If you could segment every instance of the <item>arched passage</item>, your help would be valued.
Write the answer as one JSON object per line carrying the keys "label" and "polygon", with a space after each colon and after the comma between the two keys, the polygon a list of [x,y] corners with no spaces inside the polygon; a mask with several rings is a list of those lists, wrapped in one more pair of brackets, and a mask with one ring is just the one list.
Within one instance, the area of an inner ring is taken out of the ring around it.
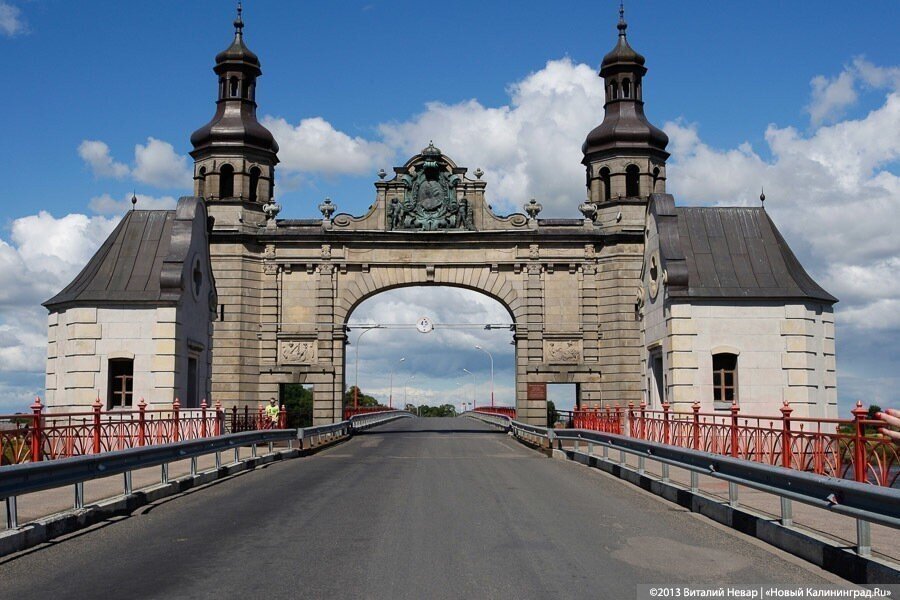
{"label": "arched passage", "polygon": [[[347,321],[349,329],[345,355],[345,402],[351,402],[353,387],[359,382],[360,393],[373,397],[382,404],[396,407],[425,405],[436,406],[449,404],[459,411],[474,405],[490,405],[492,387],[496,405],[515,406],[515,352],[512,314],[502,303],[482,293],[459,287],[443,286],[403,286],[369,295],[354,308]],[[434,328],[422,333],[413,326],[421,317],[428,317]]]}

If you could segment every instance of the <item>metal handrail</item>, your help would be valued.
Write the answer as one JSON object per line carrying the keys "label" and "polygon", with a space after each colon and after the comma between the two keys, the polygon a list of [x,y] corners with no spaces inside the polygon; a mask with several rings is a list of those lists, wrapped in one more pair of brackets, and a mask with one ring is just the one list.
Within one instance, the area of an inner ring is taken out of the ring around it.
{"label": "metal handrail", "polygon": [[519,437],[521,432],[547,439],[552,447],[562,450],[561,442],[566,439],[575,443],[572,455],[579,454],[599,460],[610,461],[607,456],[594,456],[590,447],[587,454],[579,453],[578,442],[596,443],[605,448],[605,455],[610,447],[620,451],[619,467],[625,468],[624,453],[639,457],[638,473],[643,473],[643,461],[648,458],[661,463],[663,472],[660,480],[668,484],[668,466],[683,468],[691,473],[691,492],[698,493],[698,475],[702,474],[729,482],[729,505],[737,507],[737,486],[741,485],[781,497],[782,525],[790,525],[793,521],[791,504],[793,500],[857,519],[857,553],[864,557],[871,555],[871,541],[870,522],[900,529],[900,490],[842,479],[670,445],[633,438],[622,435],[589,430],[571,429],[558,430],[521,423],[504,416],[464,413],[464,415],[501,427]]}
{"label": "metal handrail", "polygon": [[217,437],[158,445],[62,459],[51,461],[19,464],[4,467],[0,473],[0,500],[8,498],[142,469],[244,446],[291,440],[295,437],[295,430],[264,430],[225,435]]}
{"label": "metal handrail", "polygon": [[837,513],[900,529],[900,490],[869,485],[849,480],[830,477],[729,457],[611,434],[585,430],[553,430],[553,438],[558,441],[565,440],[594,442],[638,456],[642,456],[659,462],[805,503]]}

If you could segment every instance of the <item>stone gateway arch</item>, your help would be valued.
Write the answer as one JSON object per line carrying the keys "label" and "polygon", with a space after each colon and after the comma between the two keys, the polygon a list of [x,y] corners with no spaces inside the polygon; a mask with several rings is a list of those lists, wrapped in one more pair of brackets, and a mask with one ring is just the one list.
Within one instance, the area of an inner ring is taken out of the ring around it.
{"label": "stone gateway arch", "polygon": [[[271,133],[257,121],[256,85],[261,72],[259,58],[246,47],[239,14],[232,44],[216,56],[217,98],[214,118],[191,136],[194,177],[194,196],[180,200],[178,211],[132,211],[69,287],[44,304],[50,310],[46,397],[53,406],[83,406],[99,396],[110,406],[131,406],[141,396],[153,404],[188,398],[188,407],[209,396],[227,407],[264,402],[286,384],[312,384],[316,425],[340,419],[345,381],[348,316],[360,302],[382,291],[405,286],[452,285],[484,293],[505,305],[514,323],[516,407],[520,419],[540,425],[546,422],[546,384],[575,383],[578,404],[607,406],[634,403],[688,412],[695,401],[708,410],[726,410],[736,402],[752,414],[776,414],[783,401],[792,404],[795,416],[827,417],[836,415],[833,298],[807,275],[763,207],[679,208],[666,190],[667,135],[646,119],[643,98],[644,58],[629,45],[622,15],[614,48],[604,56],[599,73],[605,88],[604,118],[584,139],[585,198],[566,219],[540,218],[540,202],[521,198],[523,213],[501,216],[491,211],[481,168],[471,171],[441,151],[439,138],[391,172],[379,171],[373,203],[365,215],[342,214],[328,198],[319,205],[320,218],[280,219],[273,186],[279,147]],[[122,326],[140,321],[141,329]]]}

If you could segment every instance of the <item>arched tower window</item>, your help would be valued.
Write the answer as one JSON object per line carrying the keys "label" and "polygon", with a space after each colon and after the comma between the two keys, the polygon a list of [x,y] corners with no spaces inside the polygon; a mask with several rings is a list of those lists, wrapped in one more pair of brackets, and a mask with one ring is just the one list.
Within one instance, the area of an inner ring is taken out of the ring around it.
{"label": "arched tower window", "polygon": [[631,164],[626,169],[626,197],[636,197],[640,196],[639,181],[639,168],[635,165]]}
{"label": "arched tower window", "polygon": [[261,173],[260,169],[257,167],[251,167],[249,175],[249,202],[256,202],[258,197],[258,189]]}
{"label": "arched tower window", "polygon": [[238,97],[238,81],[237,77],[230,77],[230,97]]}
{"label": "arched tower window", "polygon": [[653,182],[652,193],[658,193],[662,190],[658,190],[658,186],[660,171],[659,167],[655,167],[652,173],[653,178]]}
{"label": "arched tower window", "polygon": [[629,98],[631,93],[631,81],[627,78],[623,80],[622,88],[623,92],[623,98]]}
{"label": "arched tower window", "polygon": [[607,167],[603,167],[600,171],[599,175],[601,180],[602,190],[602,197],[604,201],[609,201],[611,198],[611,188],[610,171]]}
{"label": "arched tower window", "polygon": [[198,182],[197,195],[202,198],[205,198],[206,194],[206,167],[200,167],[198,174]]}
{"label": "arched tower window", "polygon": [[614,100],[618,98],[618,83],[615,81],[613,81],[610,86],[610,100]]}
{"label": "arched tower window", "polygon": [[234,197],[234,169],[231,165],[226,163],[221,166],[219,176],[219,199]]}

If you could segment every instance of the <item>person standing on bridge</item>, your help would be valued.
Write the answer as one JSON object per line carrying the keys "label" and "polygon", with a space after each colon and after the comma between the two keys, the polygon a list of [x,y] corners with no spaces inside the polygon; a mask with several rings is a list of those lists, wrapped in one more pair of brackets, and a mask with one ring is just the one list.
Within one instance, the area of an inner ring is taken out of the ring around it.
{"label": "person standing on bridge", "polygon": [[265,412],[266,416],[270,423],[270,428],[277,428],[279,423],[279,408],[276,399],[271,396],[269,405],[265,407]]}

